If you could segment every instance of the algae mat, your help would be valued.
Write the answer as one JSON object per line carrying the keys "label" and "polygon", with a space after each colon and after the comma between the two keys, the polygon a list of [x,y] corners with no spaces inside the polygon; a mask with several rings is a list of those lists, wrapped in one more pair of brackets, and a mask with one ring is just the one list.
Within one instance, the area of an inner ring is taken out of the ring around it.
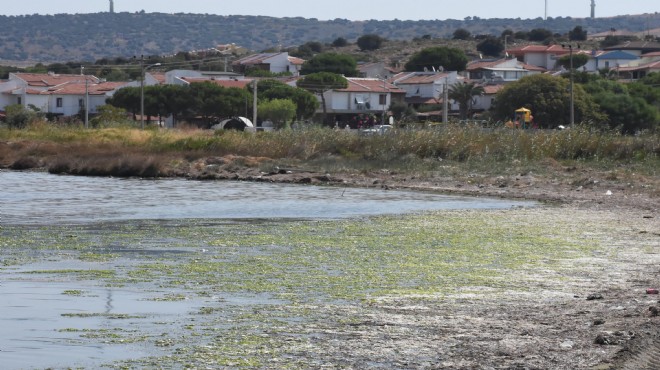
{"label": "algae mat", "polygon": [[[627,211],[615,212],[546,207],[531,209],[451,211],[333,221],[218,220],[144,221],[84,225],[4,226],[0,229],[0,288],[9,300],[1,307],[4,329],[0,339],[0,356],[10,368],[390,368],[445,368],[460,369],[526,366],[532,368],[591,368],[611,360],[622,347],[642,334],[620,336],[622,341],[608,346],[594,344],[594,337],[658,322],[643,311],[656,302],[642,291],[657,280],[660,244],[658,219],[653,215]],[[595,292],[603,299],[585,299]]]}

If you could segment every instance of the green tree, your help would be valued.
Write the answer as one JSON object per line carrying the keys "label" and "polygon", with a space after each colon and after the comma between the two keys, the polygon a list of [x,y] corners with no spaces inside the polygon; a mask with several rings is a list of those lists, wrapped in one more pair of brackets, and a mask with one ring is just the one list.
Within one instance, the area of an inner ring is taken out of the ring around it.
{"label": "green tree", "polygon": [[362,36],[357,39],[357,44],[360,49],[364,51],[367,50],[376,50],[380,48],[385,40],[381,37],[377,35],[373,34],[367,34]]}
{"label": "green tree", "polygon": [[288,99],[292,101],[296,104],[296,117],[303,119],[312,117],[319,105],[319,103],[315,95],[304,89],[293,87],[276,80],[264,80],[259,82],[259,98],[267,100],[280,99]]}
{"label": "green tree", "polygon": [[141,105],[140,100],[140,88],[136,87],[124,87],[115,92],[113,96],[106,100],[107,103],[116,107],[121,108],[132,114],[134,119],[136,119],[136,117],[140,112]]}
{"label": "green tree", "polygon": [[406,71],[417,71],[432,70],[441,66],[447,71],[462,71],[466,68],[468,60],[466,56],[462,50],[456,48],[442,47],[431,47],[422,50],[414,54],[411,58],[405,65]]}
{"label": "green tree", "polygon": [[35,121],[40,118],[40,112],[35,107],[31,106],[27,108],[20,104],[16,104],[12,105],[9,105],[5,107],[6,118],[5,119],[8,126],[12,128],[25,128],[29,124]]}
{"label": "green tree", "polygon": [[533,29],[529,32],[528,39],[531,41],[541,42],[551,38],[554,34],[549,30],[541,28],[535,28],[537,29]]}
{"label": "green tree", "polygon": [[645,94],[635,95],[642,92],[638,87],[633,87],[634,94],[629,93],[631,89],[629,85],[609,80],[600,77],[599,79],[591,81],[584,85],[585,90],[590,93],[596,103],[605,115],[603,122],[607,124],[612,128],[619,128],[624,133],[633,133],[640,130],[658,128],[660,115],[657,106],[650,104],[641,96]]}
{"label": "green tree", "polygon": [[576,26],[573,30],[569,31],[568,35],[570,41],[582,41],[587,40],[587,31],[583,30],[582,26]]}
{"label": "green tree", "polygon": [[304,63],[301,70],[301,75],[306,75],[321,72],[326,72],[343,75],[349,77],[354,77],[358,74],[356,61],[351,56],[342,54],[332,53],[321,53]]}
{"label": "green tree", "polygon": [[[589,60],[589,55],[581,53],[577,54],[578,53],[573,53],[572,58],[572,66],[574,70],[579,68],[587,64]],[[557,62],[558,64],[568,70],[570,70],[571,64],[571,54],[565,55],[559,58]]]}
{"label": "green tree", "polygon": [[204,82],[190,84],[190,91],[193,100],[192,113],[203,118],[206,126],[210,127],[213,121],[221,119],[240,115],[245,109],[246,101],[249,101],[251,97],[249,93],[246,89],[238,88],[226,88],[211,82]]}
{"label": "green tree", "polygon": [[488,56],[498,56],[504,49],[504,45],[501,39],[491,36],[490,36],[485,39],[477,44],[477,50]]}
{"label": "green tree", "polygon": [[348,81],[342,75],[326,72],[317,72],[319,73],[310,74],[305,76],[297,82],[297,86],[314,93],[320,96],[322,101],[323,117],[323,122],[327,124],[327,108],[325,98],[325,93],[332,90],[348,88]]}
{"label": "green tree", "polygon": [[344,38],[342,37],[338,37],[332,42],[332,46],[335,47],[344,47],[348,45],[348,41]]}
{"label": "green tree", "polygon": [[[560,125],[567,125],[570,120],[570,96],[569,81],[563,78],[544,74],[537,74],[525,77],[508,85],[497,94],[493,108],[495,115],[498,119],[506,120],[512,117],[516,109],[523,107],[531,109],[535,122],[544,128],[555,128]],[[576,122],[587,121],[602,122],[603,116],[600,112],[599,108],[579,84],[576,84],[574,90],[574,101]]]}
{"label": "green tree", "polygon": [[466,119],[471,111],[473,103],[473,97],[484,94],[484,88],[481,86],[477,86],[476,83],[471,82],[469,83],[457,83],[453,85],[449,88],[448,96],[459,104],[459,110],[461,119]]}
{"label": "green tree", "polygon": [[288,122],[295,118],[296,114],[296,104],[292,101],[288,99],[274,99],[272,100],[266,100],[259,103],[258,108],[260,116],[273,122],[276,128],[284,128],[288,126]]}
{"label": "green tree", "polygon": [[98,114],[90,120],[90,124],[94,127],[106,127],[111,126],[114,124],[119,124],[127,122],[126,110],[107,104],[97,107]]}
{"label": "green tree", "polygon": [[467,30],[463,28],[457,28],[453,33],[452,39],[457,40],[468,40],[472,38],[472,34]]}

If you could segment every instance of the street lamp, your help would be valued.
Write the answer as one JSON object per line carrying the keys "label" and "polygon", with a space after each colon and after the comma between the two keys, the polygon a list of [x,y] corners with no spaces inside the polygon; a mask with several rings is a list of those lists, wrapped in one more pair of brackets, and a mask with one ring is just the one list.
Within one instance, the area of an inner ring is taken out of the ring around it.
{"label": "street lamp", "polygon": [[144,87],[145,73],[149,68],[162,65],[161,63],[157,63],[145,66],[144,63],[144,57],[142,56],[140,60],[141,72],[140,95],[140,108],[141,112],[140,115],[141,125],[141,129],[144,129]]}

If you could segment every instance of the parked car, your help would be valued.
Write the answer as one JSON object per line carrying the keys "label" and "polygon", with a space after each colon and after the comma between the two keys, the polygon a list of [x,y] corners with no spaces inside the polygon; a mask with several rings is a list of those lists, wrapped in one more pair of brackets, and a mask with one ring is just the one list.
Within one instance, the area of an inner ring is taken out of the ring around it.
{"label": "parked car", "polygon": [[393,129],[393,125],[374,125],[373,127],[361,130],[360,133],[367,135],[373,135],[377,134],[381,135],[386,133]]}

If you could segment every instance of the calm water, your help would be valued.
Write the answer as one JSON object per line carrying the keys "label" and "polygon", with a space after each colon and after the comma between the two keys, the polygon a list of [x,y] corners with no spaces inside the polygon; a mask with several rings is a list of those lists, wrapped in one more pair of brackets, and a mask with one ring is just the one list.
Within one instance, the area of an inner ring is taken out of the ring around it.
{"label": "calm water", "polygon": [[427,210],[485,208],[507,208],[517,206],[533,206],[534,202],[526,202],[495,199],[448,196],[418,192],[309,186],[299,185],[220,181],[190,181],[182,179],[147,180],[64,176],[43,173],[0,171],[0,223],[11,224],[70,223],[104,221],[206,218],[213,219],[299,218],[338,218],[367,215],[396,214]]}

